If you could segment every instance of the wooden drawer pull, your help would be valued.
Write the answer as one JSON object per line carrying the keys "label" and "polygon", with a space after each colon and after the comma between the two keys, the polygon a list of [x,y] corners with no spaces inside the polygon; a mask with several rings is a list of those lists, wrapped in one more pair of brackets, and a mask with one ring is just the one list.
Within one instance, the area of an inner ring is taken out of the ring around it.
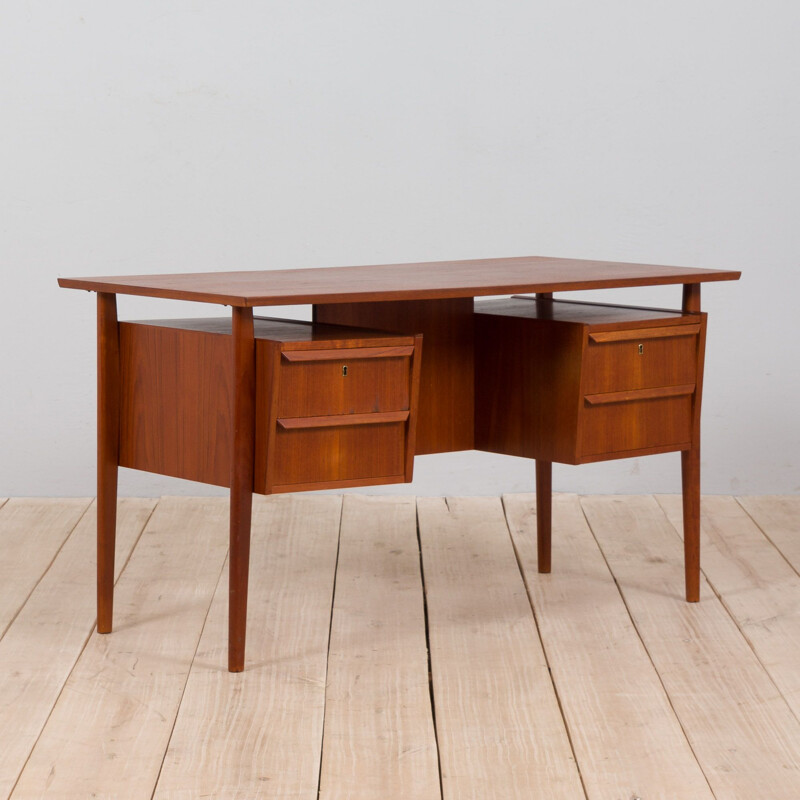
{"label": "wooden drawer pull", "polygon": [[662,387],[587,395],[583,398],[588,405],[598,405],[650,399],[691,395],[695,390],[695,384]]}
{"label": "wooden drawer pull", "polygon": [[687,336],[699,334],[700,324],[689,324],[666,327],[643,329],[612,331],[590,333],[589,338],[592,342],[599,343],[640,340],[656,338],[666,338]]}
{"label": "wooden drawer pull", "polygon": [[410,411],[401,411],[337,415],[306,417],[280,418],[276,421],[280,427],[286,430],[327,427],[339,427],[369,424],[381,424],[407,421]]}
{"label": "wooden drawer pull", "polygon": [[310,350],[291,350],[282,352],[282,357],[289,362],[306,362],[377,358],[402,357],[410,356],[414,350],[414,345],[402,346],[372,347]]}

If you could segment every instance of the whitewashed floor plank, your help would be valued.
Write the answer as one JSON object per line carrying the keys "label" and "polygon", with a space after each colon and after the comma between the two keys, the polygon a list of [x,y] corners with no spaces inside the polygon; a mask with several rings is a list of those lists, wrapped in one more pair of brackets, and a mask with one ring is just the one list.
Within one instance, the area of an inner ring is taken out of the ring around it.
{"label": "whitewashed floor plank", "polygon": [[92,635],[68,680],[12,795],[15,800],[46,797],[50,800],[76,800],[80,798],[116,799],[122,795],[133,800],[151,797],[212,596],[219,580],[227,547],[228,503],[223,499],[163,498],[159,503],[118,582],[115,594],[115,629],[111,635]]}
{"label": "whitewashed floor plank", "polygon": [[537,573],[535,495],[507,495],[503,498],[508,522],[537,617],[540,631],[589,800],[638,797],[656,800],[683,798],[713,800],[713,795],[684,734],[655,669],[637,633],[612,576],[583,515],[579,500],[575,495],[555,495],[553,503],[552,574]]}
{"label": "whitewashed floor plank", "polygon": [[781,552],[794,569],[800,573],[800,494],[790,496],[763,496],[741,497],[736,499],[754,520],[769,539]]}
{"label": "whitewashed floor plank", "polygon": [[437,753],[430,698],[423,598],[414,498],[400,497],[394,499],[354,496],[346,496],[344,502],[329,661],[320,799],[325,800],[434,800],[440,796]]}
{"label": "whitewashed floor plank", "polygon": [[[220,577],[227,545],[227,500],[165,500],[151,519],[117,585],[117,629],[109,636],[92,635],[80,653],[94,616],[93,510],[80,519],[89,501],[0,500],[0,535],[13,543],[0,557],[0,623],[3,597],[12,608],[0,646],[0,799],[20,774],[13,798],[150,798],[164,760],[155,798],[314,798],[320,777],[325,800],[439,796],[430,786],[430,740],[425,727],[419,644],[425,636],[413,563],[414,549],[403,498],[348,498],[354,510],[341,554],[338,615],[333,618],[326,729],[322,739],[327,647],[340,498],[333,496],[295,496],[256,500],[246,673],[231,676],[225,669],[227,585]],[[728,498],[704,498],[703,566],[726,607],[703,580],[701,604],[683,602],[682,544],[653,498],[588,498],[581,501],[622,593],[617,592],[571,498],[556,498],[553,574],[536,574],[532,498],[506,498],[513,535],[541,628],[537,632],[498,499],[421,499],[419,504],[444,800],[515,798],[616,800],[672,798],[690,800],[709,797],[682,749],[663,700],[665,692],[717,800],[800,799],[800,726],[789,705],[796,705],[797,572],[800,568],[800,497],[738,498],[763,535]],[[118,571],[142,521],[147,501],[121,502]],[[540,642],[541,633],[586,785],[582,788]],[[631,634],[631,617],[663,684],[659,693]],[[681,519],[675,498],[659,498],[677,528]],[[408,746],[422,736],[423,750]]]}
{"label": "whitewashed floor plank", "polygon": [[435,712],[444,799],[449,800],[534,800],[575,800],[584,794],[502,510],[499,498],[418,498],[418,511],[428,612]]}
{"label": "whitewashed floor plank", "polygon": [[750,800],[763,797],[772,800],[797,800],[800,793],[800,725],[736,625],[703,578],[700,604],[684,602],[682,545],[658,503],[651,497],[585,497],[583,505],[594,533],[615,576],[640,635],[653,660],[699,762],[717,799]]}
{"label": "whitewashed floor plank", "polygon": [[227,577],[220,581],[192,669],[155,793],[155,800],[173,800],[212,797],[227,800],[250,800],[254,798],[317,800],[324,705],[326,667],[332,598],[339,531],[341,498],[336,496],[283,496],[254,499],[246,662],[243,674],[227,673]]}
{"label": "whitewashed floor plank", "polygon": [[0,638],[4,635],[9,625],[21,608],[90,504],[90,499],[74,498],[59,499],[43,498],[12,498],[0,508],[0,546],[2,553],[0,560]]}
{"label": "whitewashed floor plank", "polygon": [[[708,496],[703,499],[701,527],[702,531],[701,560],[703,571],[797,717],[800,720],[800,576],[772,544],[734,498],[726,496]],[[676,530],[683,533],[680,496],[659,496],[658,500]]]}
{"label": "whitewashed floor plank", "polygon": [[[63,687],[91,632],[96,620],[95,561],[96,533],[96,510],[94,504],[80,521],[0,642],[0,799],[8,797],[34,746]],[[155,505],[156,500],[124,499],[119,501],[115,572],[119,576]]]}

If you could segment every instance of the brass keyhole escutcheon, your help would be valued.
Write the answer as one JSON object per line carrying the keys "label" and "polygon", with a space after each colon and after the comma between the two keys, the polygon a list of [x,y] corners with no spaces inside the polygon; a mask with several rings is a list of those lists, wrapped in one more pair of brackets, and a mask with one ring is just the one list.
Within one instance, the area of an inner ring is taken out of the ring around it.
{"label": "brass keyhole escutcheon", "polygon": [[638,354],[641,355],[643,354],[643,344],[639,343],[641,344],[638,344]]}
{"label": "brass keyhole escutcheon", "polygon": [[343,365],[342,370],[342,375],[346,377],[348,374],[348,367],[347,365]]}

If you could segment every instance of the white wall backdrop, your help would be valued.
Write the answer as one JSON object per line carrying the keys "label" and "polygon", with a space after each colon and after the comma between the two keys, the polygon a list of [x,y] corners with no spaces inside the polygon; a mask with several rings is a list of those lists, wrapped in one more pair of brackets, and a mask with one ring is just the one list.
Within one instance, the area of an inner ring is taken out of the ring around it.
{"label": "white wall backdrop", "polygon": [[[797,304],[800,276],[800,4],[793,0],[675,0],[665,3],[619,0],[363,1],[150,0],[122,4],[98,0],[2,0],[0,21],[0,495],[94,494],[94,295],[57,289],[57,276],[300,267],[536,254],[742,269],[742,282],[706,286],[703,305],[710,313],[704,416],[704,492],[800,492],[800,369]],[[531,462],[473,453],[418,458],[414,485],[394,489],[422,494],[515,492],[533,487]],[[555,470],[556,489],[586,492],[678,491],[679,457],[672,455]],[[205,493],[207,487],[122,471],[122,494]],[[130,318],[209,313],[218,309],[122,298],[120,316]],[[675,306],[679,287],[602,293],[605,299]]]}

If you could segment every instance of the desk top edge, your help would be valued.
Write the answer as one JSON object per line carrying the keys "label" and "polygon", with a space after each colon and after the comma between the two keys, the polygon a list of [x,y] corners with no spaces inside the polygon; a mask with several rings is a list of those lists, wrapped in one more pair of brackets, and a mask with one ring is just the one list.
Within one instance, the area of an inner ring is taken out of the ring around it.
{"label": "desk top edge", "polygon": [[72,278],[58,278],[60,287],[116,294],[126,294],[246,307],[296,304],[361,302],[399,300],[444,299],[519,293],[564,291],[692,283],[738,279],[742,273],[736,271],[649,265],[632,263],[537,257],[512,258],[282,270],[214,272]]}

